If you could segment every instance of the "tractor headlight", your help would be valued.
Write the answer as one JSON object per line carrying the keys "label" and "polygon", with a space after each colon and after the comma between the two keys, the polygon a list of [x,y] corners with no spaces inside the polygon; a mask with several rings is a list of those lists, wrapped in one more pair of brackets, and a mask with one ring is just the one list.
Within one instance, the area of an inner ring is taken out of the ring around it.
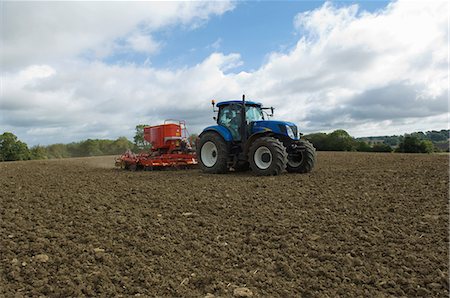
{"label": "tractor headlight", "polygon": [[296,137],[291,127],[287,125],[286,126],[286,131],[288,135],[291,139],[295,139]]}

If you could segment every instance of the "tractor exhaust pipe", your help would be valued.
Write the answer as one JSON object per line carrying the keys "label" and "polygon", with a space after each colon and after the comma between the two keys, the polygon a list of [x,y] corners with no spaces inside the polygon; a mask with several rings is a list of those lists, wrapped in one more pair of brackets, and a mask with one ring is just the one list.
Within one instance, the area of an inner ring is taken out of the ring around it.
{"label": "tractor exhaust pipe", "polygon": [[247,128],[246,115],[245,98],[245,94],[243,94],[242,97],[242,107],[241,118],[242,116],[241,123],[241,140],[242,148],[244,148],[245,143],[247,139]]}

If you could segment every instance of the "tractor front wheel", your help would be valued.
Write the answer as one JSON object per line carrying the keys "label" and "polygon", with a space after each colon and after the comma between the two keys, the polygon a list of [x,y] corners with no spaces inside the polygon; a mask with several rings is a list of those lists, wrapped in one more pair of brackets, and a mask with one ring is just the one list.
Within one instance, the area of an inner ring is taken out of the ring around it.
{"label": "tractor front wheel", "polygon": [[228,152],[227,145],[221,136],[214,132],[207,132],[201,136],[198,142],[197,149],[197,155],[199,162],[200,167],[203,172],[216,174],[220,173],[224,173],[228,171],[227,161],[228,157]]}
{"label": "tractor front wheel", "polygon": [[299,141],[300,148],[297,148],[294,152],[290,152],[288,156],[288,161],[287,165],[286,170],[291,173],[306,173],[311,172],[315,164],[316,158],[316,151],[313,145],[309,142],[304,140]]}
{"label": "tractor front wheel", "polygon": [[286,167],[287,161],[287,154],[286,149],[282,143],[275,138],[271,137],[262,137],[253,142],[254,143],[250,146],[249,153],[249,160],[250,166],[253,172],[257,175],[262,176],[266,176],[277,175],[281,173]]}

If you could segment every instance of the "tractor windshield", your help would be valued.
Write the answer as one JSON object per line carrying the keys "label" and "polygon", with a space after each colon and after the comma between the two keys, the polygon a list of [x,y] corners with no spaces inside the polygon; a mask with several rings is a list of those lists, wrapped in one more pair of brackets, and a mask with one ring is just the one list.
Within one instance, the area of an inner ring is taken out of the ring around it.
{"label": "tractor windshield", "polygon": [[246,106],[246,118],[248,123],[255,121],[264,120],[262,112],[260,107],[258,106]]}
{"label": "tractor windshield", "polygon": [[[241,139],[241,127],[242,119],[241,117],[242,105],[238,104],[231,104],[229,105],[224,105],[220,107],[218,118],[218,124],[228,128],[232,134],[233,140],[237,141]],[[246,120],[248,124],[254,121],[264,120],[261,108],[260,106],[252,105],[246,105]]]}

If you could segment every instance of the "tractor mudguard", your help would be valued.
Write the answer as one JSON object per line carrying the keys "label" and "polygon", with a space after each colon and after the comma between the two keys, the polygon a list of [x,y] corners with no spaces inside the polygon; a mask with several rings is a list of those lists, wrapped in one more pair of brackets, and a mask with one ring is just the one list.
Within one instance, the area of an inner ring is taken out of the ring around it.
{"label": "tractor mudguard", "polygon": [[214,131],[221,135],[226,142],[231,142],[233,139],[231,132],[225,127],[223,126],[216,125],[214,126],[210,126],[205,128],[202,132],[200,136],[204,133],[208,131]]}

